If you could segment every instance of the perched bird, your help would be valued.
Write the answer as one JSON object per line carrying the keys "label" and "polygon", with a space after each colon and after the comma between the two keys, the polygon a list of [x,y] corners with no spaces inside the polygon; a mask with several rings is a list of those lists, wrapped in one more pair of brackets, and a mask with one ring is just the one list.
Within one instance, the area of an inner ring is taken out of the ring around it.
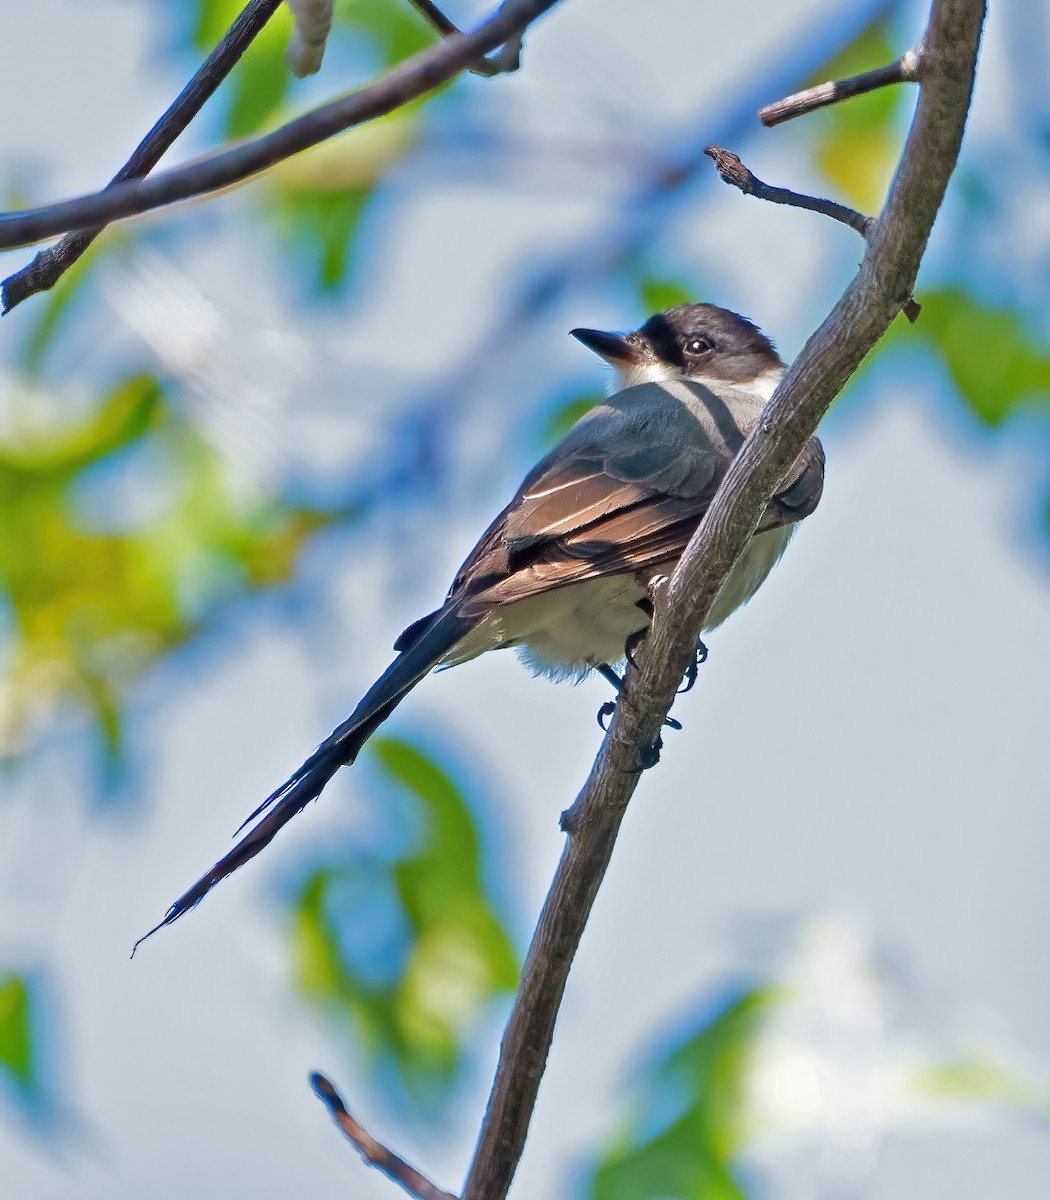
{"label": "perched bird", "polygon": [[[595,668],[616,683],[614,665],[625,658],[625,644],[648,629],[652,612],[648,587],[654,578],[670,574],[707,509],[731,461],[778,384],[785,367],[769,339],[748,319],[710,304],[690,304],[658,313],[629,335],[575,328],[571,334],[616,369],[610,396],[584,416],[528,475],[508,506],[492,522],[458,572],[442,607],[412,624],[394,644],[398,655],[349,716],[243,824],[256,823],[228,854],[172,905],[157,930],[195,906],[211,888],[261,851],[284,825],[316,797],[339,768],[353,763],[364,744],[412,688],[434,668],[461,664],[489,650],[515,647],[532,670],[558,678],[577,677]],[[718,594],[706,628],[714,628],[752,596],[782,554],[797,522],[814,511],[822,491],[825,458],[819,440],[812,438],[774,496],[755,535]]]}

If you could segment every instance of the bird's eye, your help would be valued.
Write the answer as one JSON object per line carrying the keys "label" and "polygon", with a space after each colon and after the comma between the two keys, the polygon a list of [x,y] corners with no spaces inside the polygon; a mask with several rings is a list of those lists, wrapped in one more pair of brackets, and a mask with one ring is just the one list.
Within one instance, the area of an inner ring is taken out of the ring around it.
{"label": "bird's eye", "polygon": [[685,343],[685,352],[692,355],[701,355],[712,349],[711,343],[702,338],[692,338]]}

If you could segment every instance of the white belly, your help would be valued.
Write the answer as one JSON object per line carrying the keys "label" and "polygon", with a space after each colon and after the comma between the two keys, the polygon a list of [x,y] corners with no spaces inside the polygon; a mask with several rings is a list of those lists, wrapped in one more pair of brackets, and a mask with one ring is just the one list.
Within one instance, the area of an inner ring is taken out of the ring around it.
{"label": "white belly", "polygon": [[[556,678],[580,678],[597,665],[623,661],[625,643],[632,634],[649,627],[650,618],[637,602],[647,600],[647,591],[630,573],[585,581],[521,600],[493,612],[453,648],[443,661],[444,667],[464,662],[490,649],[515,646],[524,662],[536,672]],[[720,590],[704,630],[713,629],[754,594],[785,549],[794,527],[788,526],[756,535]]]}

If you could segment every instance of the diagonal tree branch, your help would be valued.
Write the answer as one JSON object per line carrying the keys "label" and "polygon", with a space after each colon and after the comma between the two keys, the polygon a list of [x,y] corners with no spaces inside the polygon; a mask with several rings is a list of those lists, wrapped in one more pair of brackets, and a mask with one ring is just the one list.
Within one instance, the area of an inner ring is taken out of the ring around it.
{"label": "diagonal tree branch", "polygon": [[756,427],[742,447],[669,583],[657,592],[653,627],[639,670],[631,666],[608,734],[583,790],[562,821],[569,838],[529,950],[517,999],[502,1041],[499,1062],[479,1140],[464,1189],[463,1200],[504,1200],[523,1148],[569,970],[628,803],[638,783],[644,749],[655,742],[720,586],[752,535],[769,500],[840,389],[876,343],[911,294],[929,234],[957,160],[971,95],[984,8],[984,0],[934,0],[924,44],[923,80],[918,107],[887,203],[871,236],[859,273],[792,365]]}
{"label": "diagonal tree branch", "polygon": [[[282,0],[250,0],[214,50],[168,109],[139,144],[108,186],[148,174],[202,108],[279,6]],[[78,260],[102,231],[102,225],[66,235],[59,243],[38,253],[30,264],[0,283],[0,312],[6,313],[30,296],[52,288],[62,274]]]}
{"label": "diagonal tree branch", "polygon": [[450,37],[403,62],[373,84],[320,107],[263,136],[182,167],[113,185],[101,192],[29,210],[0,213],[0,250],[27,245],[71,230],[91,228],[231,186],[355,126],[382,116],[433,90],[476,63],[478,59],[519,37],[537,18],[555,6],[558,0],[506,0],[499,10],[470,33]]}
{"label": "diagonal tree branch", "polygon": [[311,1075],[311,1085],[343,1132],[369,1165],[376,1167],[397,1183],[411,1196],[419,1200],[458,1200],[454,1195],[443,1190],[370,1135],[350,1114],[337,1090],[324,1075],[316,1072]]}
{"label": "diagonal tree branch", "polygon": [[921,82],[922,56],[920,51],[911,50],[895,63],[840,81],[823,83],[791,95],[759,109],[758,116],[763,125],[770,127],[829,105],[890,85],[907,82]]}

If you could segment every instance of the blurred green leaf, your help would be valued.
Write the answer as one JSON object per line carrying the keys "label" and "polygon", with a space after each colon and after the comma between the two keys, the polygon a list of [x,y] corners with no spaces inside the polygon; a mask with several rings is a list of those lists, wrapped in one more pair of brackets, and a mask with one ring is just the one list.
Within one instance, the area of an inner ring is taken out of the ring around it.
{"label": "blurred green leaf", "polygon": [[[344,514],[297,507],[278,499],[246,501],[231,494],[220,455],[166,398],[162,386],[150,375],[136,373],[115,385],[90,414],[57,426],[11,429],[0,449],[0,589],[11,615],[4,679],[4,723],[0,728],[0,754],[17,754],[33,718],[69,701],[95,717],[110,766],[120,762],[120,706],[131,684],[159,657],[190,638],[215,608],[253,589],[282,582],[290,576],[299,548],[312,531]],[[104,500],[120,465],[133,455],[145,456],[150,471],[140,484],[149,494],[141,515],[129,513],[118,489],[108,502],[116,527],[94,525],[81,500],[83,484],[90,480]]]}
{"label": "blurred green leaf", "polygon": [[[292,17],[287,5],[281,5],[245,52],[224,83],[219,95],[226,105],[224,131],[228,138],[242,138],[258,131],[278,111],[292,78],[284,62],[284,55],[292,27]],[[201,54],[210,53],[242,10],[244,0],[195,0],[195,14],[192,32],[193,47]]]}
{"label": "blurred green leaf", "polygon": [[[393,738],[377,738],[369,744],[388,781],[408,793],[420,828],[414,846],[388,861],[376,853],[356,852],[346,864],[314,870],[301,888],[296,905],[295,943],[300,987],[315,1002],[350,1019],[376,1066],[392,1061],[404,1085],[419,1099],[443,1094],[459,1070],[464,1035],[483,1004],[515,988],[518,965],[507,934],[493,910],[481,881],[479,840],[466,803],[446,772],[415,748]],[[387,962],[380,972],[364,963],[345,940],[365,918],[403,932],[384,951]]]}
{"label": "blurred green leaf", "polygon": [[292,78],[283,58],[290,33],[287,7],[282,5],[242,58],[228,80],[229,102],[225,126],[226,136],[233,139],[244,138],[262,129],[279,110]]}
{"label": "blurred green leaf", "polygon": [[436,41],[437,35],[408,3],[390,3],[386,0],[337,0],[334,13],[336,23],[348,26],[359,34],[366,34],[376,45],[382,67],[389,67],[416,53]]}
{"label": "blurred green leaf", "polygon": [[30,995],[24,980],[16,974],[8,974],[0,980],[0,1068],[9,1075],[23,1095],[29,1095],[35,1088],[35,1060],[32,1032]]}
{"label": "blurred green leaf", "polygon": [[310,151],[278,165],[266,175],[265,201],[276,217],[284,240],[295,253],[295,261],[305,263],[312,274],[316,289],[320,292],[338,292],[347,279],[353,265],[352,251],[359,220],[370,196],[387,171],[397,164],[415,143],[418,107],[411,106],[344,134]]}
{"label": "blurred green leaf", "polygon": [[602,394],[588,392],[561,401],[546,419],[541,434],[543,445],[549,447],[559,441],[579,419],[604,399]]}
{"label": "blurred green leaf", "polygon": [[[863,212],[874,213],[880,209],[899,153],[899,137],[894,126],[894,116],[903,99],[904,87],[882,88],[823,109],[810,118],[810,128],[816,136],[815,153],[817,165],[845,200]],[[891,43],[892,31],[887,13],[882,13],[848,44],[815,70],[802,86],[809,87],[830,80],[840,80],[887,64],[899,56]]]}
{"label": "blurred green leaf", "polygon": [[[359,219],[373,189],[414,143],[417,119],[426,98],[402,106],[398,111],[354,129],[279,164],[264,174],[257,195],[277,224],[295,265],[305,264],[317,293],[340,293],[353,267],[352,252]],[[225,102],[225,133],[232,138],[246,137],[278,119],[293,81],[283,59],[292,24],[288,8],[282,5],[231,73],[219,95]],[[333,36],[351,39],[356,52],[371,50],[377,70],[389,67],[434,41],[435,36],[410,5],[376,0],[344,0],[336,6]],[[214,46],[240,10],[240,0],[196,0],[193,43],[199,53]]]}
{"label": "blurred green leaf", "polygon": [[346,188],[326,191],[303,191],[286,198],[282,206],[283,221],[290,240],[302,247],[304,258],[313,264],[315,286],[319,292],[336,292],[345,281],[351,266],[350,255],[354,233],[364,205],[370,193],[370,188]]}
{"label": "blurred green leaf", "polygon": [[[255,133],[276,117],[294,80],[283,60],[293,23],[289,8],[283,4],[253,41],[224,84],[220,94],[226,105],[224,128],[229,138],[240,138]],[[373,50],[376,71],[392,66],[437,40],[436,36],[410,5],[379,0],[341,0],[336,4],[333,37],[337,37],[340,28],[351,32],[358,51],[363,45]],[[244,0],[195,0],[191,38],[194,49],[201,54],[210,52],[238,16]],[[342,80],[335,87],[345,89],[350,81]]]}
{"label": "blurred green leaf", "polygon": [[1009,1073],[1000,1065],[986,1059],[973,1057],[931,1066],[916,1076],[915,1084],[919,1092],[938,1100],[1013,1100],[1023,1103],[1034,1103],[1045,1110],[1049,1104],[1047,1094],[1038,1092],[1029,1082]]}
{"label": "blurred green leaf", "polygon": [[[594,1172],[588,1194],[592,1200],[745,1200],[731,1169],[732,1158],[742,1142],[742,1091],[755,1035],[775,993],[755,989],[739,995],[710,1020],[678,1044],[651,1069],[648,1082],[650,1101],[631,1123],[630,1130],[615,1141]],[[670,1113],[653,1134],[647,1134],[653,1112]]]}
{"label": "blurred green leaf", "polygon": [[924,341],[940,356],[959,393],[977,417],[988,426],[997,425],[1024,403],[1050,404],[1050,347],[1039,344],[1029,331],[1021,314],[1009,309],[986,307],[959,288],[921,293],[922,312],[916,325],[907,328],[900,320],[893,327],[891,342]]}
{"label": "blurred green leaf", "polygon": [[644,275],[636,280],[642,309],[648,316],[679,305],[694,303],[697,299],[694,290],[681,281]]}

